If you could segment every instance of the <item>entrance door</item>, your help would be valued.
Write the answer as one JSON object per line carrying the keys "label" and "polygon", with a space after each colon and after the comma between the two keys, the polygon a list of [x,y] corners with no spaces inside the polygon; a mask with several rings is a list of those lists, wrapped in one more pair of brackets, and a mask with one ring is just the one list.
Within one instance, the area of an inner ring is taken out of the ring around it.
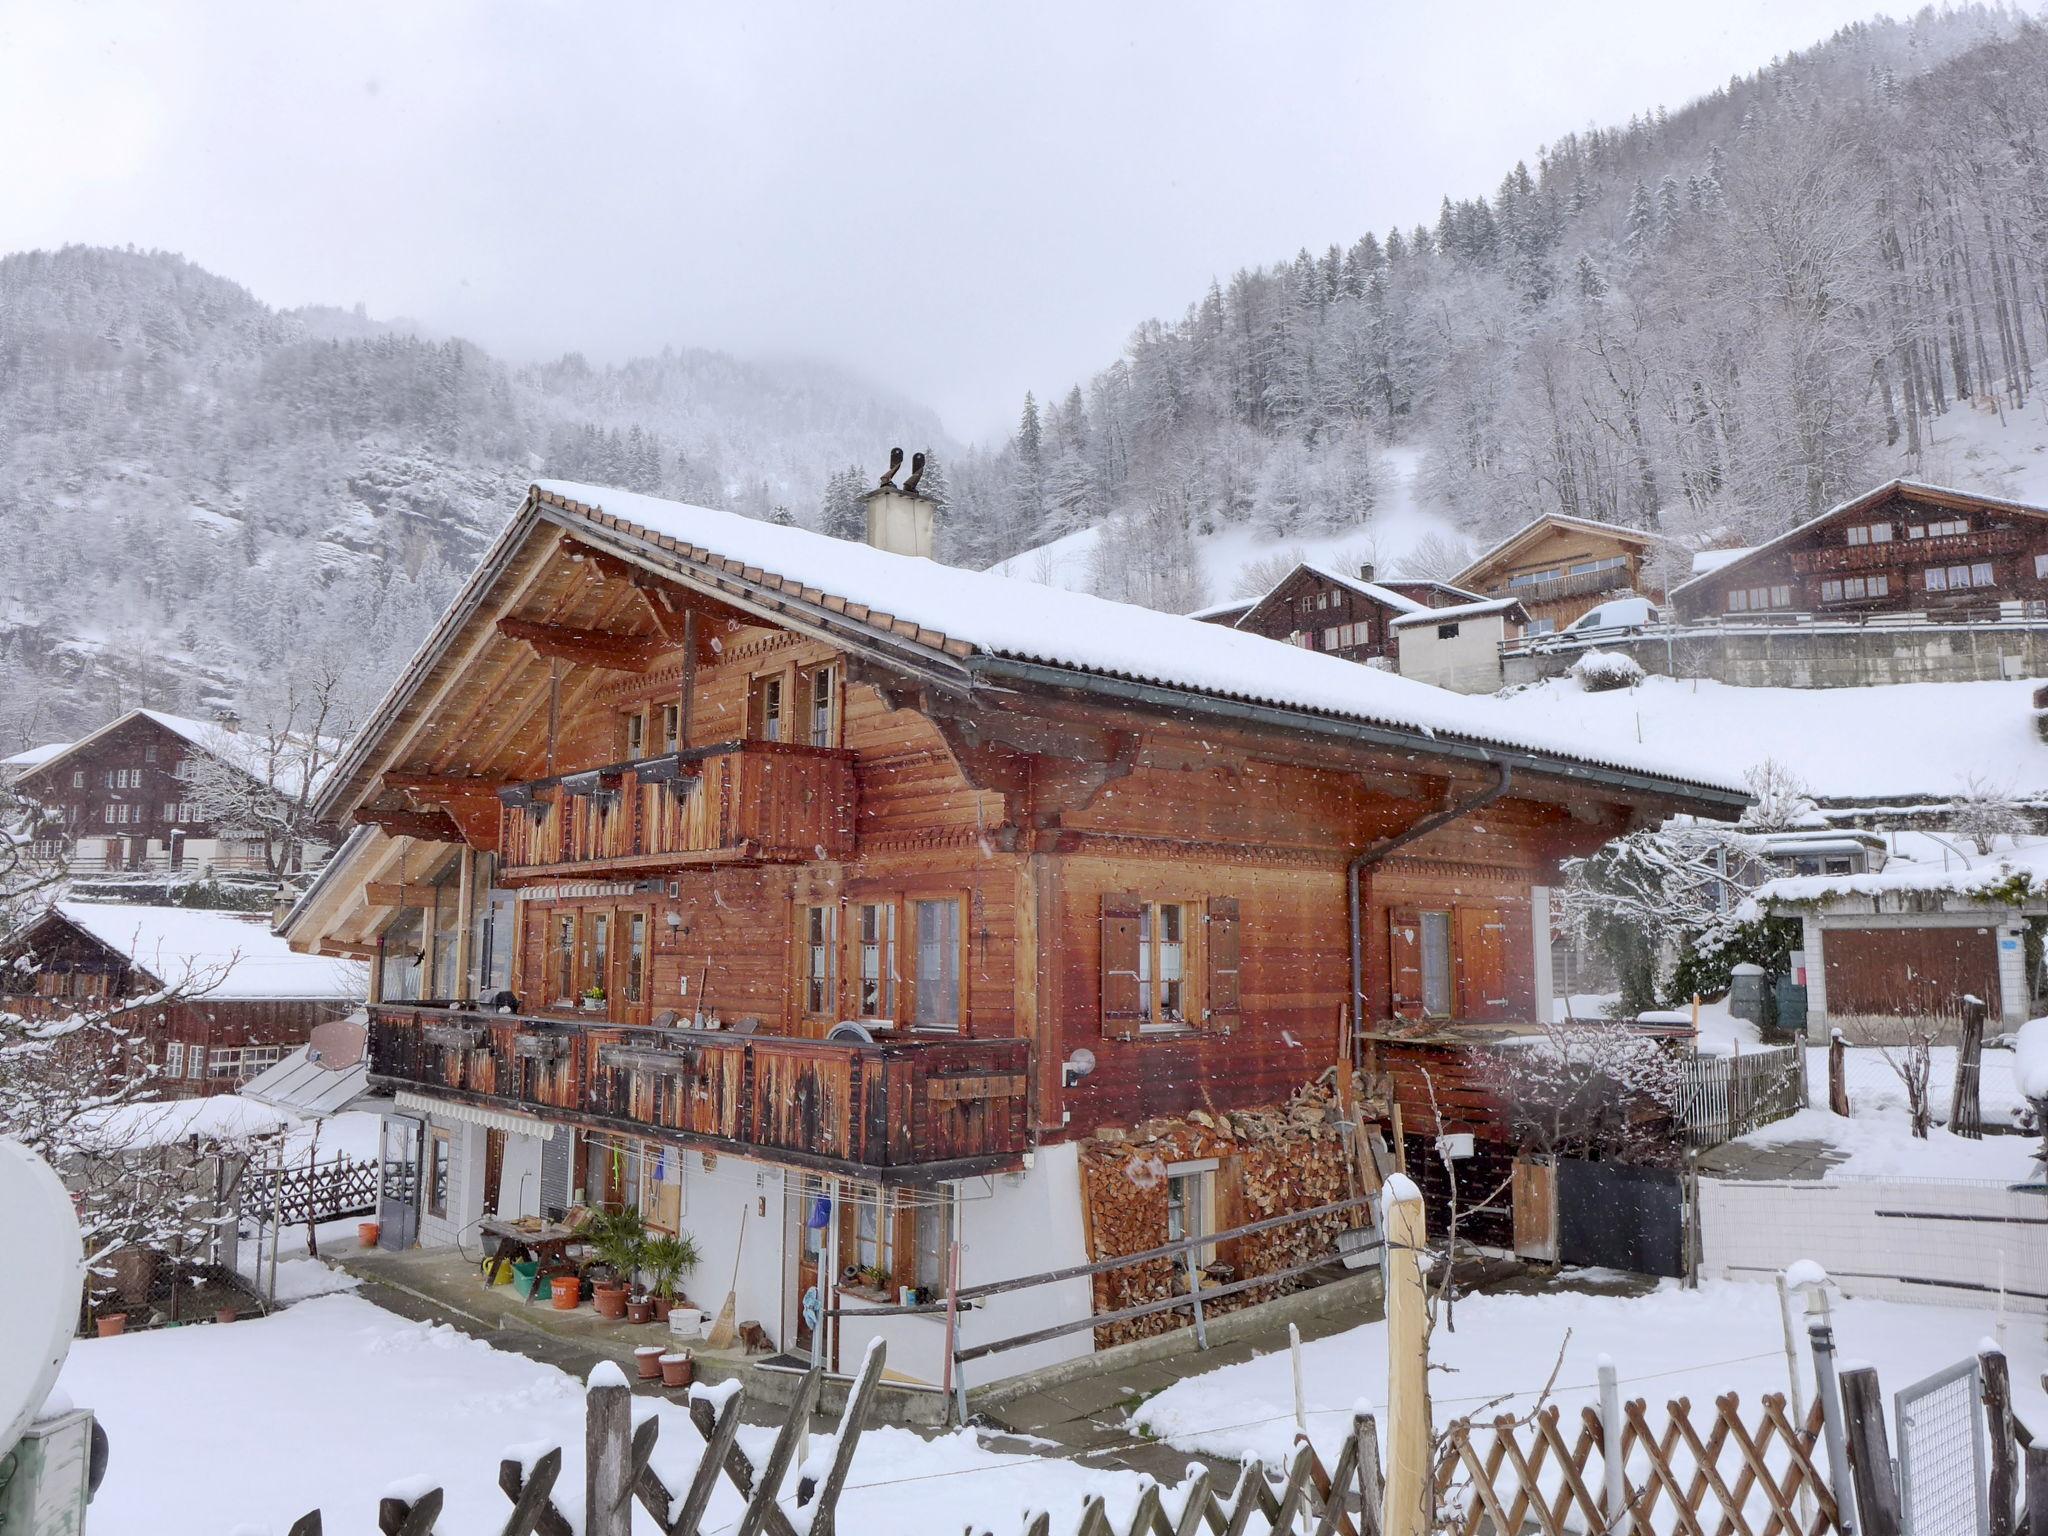
{"label": "entrance door", "polygon": [[385,1116],[381,1126],[381,1177],[378,1204],[380,1231],[379,1248],[397,1251],[409,1249],[417,1240],[419,1223],[420,1165],[425,1126],[422,1120],[401,1116]]}
{"label": "entrance door", "polygon": [[492,1127],[486,1130],[482,1211],[485,1216],[497,1216],[499,1207],[499,1192],[502,1181],[505,1152],[505,1132]]}

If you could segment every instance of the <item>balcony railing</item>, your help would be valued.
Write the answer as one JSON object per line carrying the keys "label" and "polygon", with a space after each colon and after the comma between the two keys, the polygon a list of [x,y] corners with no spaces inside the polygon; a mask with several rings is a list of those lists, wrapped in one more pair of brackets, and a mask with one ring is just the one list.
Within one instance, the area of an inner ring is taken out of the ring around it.
{"label": "balcony railing", "polygon": [[873,1176],[893,1172],[939,1177],[1017,1167],[1030,1144],[1028,1106],[1029,1041],[1021,1039],[911,1039],[870,1043],[619,1025],[408,1004],[371,1007],[370,1072],[382,1084],[804,1165]]}
{"label": "balcony railing", "polygon": [[1632,591],[1633,575],[1626,565],[1597,571],[1565,575],[1547,580],[1520,584],[1496,583],[1489,587],[1488,596],[1495,598],[1512,597],[1526,604],[1612,592],[1625,593]]}
{"label": "balcony railing", "polygon": [[1863,545],[1832,545],[1791,552],[1791,568],[1802,575],[1970,561],[2027,551],[2037,541],[2017,528],[1917,539],[1898,539]]}
{"label": "balcony railing", "polygon": [[501,868],[514,875],[531,876],[586,871],[594,866],[649,869],[701,862],[798,862],[851,856],[857,793],[852,752],[747,739],[523,784],[501,792],[505,804],[500,837]]}

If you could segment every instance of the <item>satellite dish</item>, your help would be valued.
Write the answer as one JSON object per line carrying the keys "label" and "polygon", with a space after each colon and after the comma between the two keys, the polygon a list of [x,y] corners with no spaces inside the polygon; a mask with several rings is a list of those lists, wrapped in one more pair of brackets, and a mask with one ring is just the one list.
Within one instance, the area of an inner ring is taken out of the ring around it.
{"label": "satellite dish", "polygon": [[826,1040],[855,1041],[863,1043],[876,1043],[873,1034],[863,1025],[855,1021],[848,1020],[836,1023],[826,1036]]}
{"label": "satellite dish", "polygon": [[366,1046],[366,1028],[350,1020],[335,1020],[315,1026],[309,1033],[307,1060],[328,1071],[343,1071],[362,1061]]}
{"label": "satellite dish", "polygon": [[70,1195],[46,1162],[18,1142],[0,1139],[0,1229],[9,1232],[9,1305],[0,1311],[0,1454],[10,1450],[44,1405],[67,1354],[78,1321],[86,1274],[81,1234]]}

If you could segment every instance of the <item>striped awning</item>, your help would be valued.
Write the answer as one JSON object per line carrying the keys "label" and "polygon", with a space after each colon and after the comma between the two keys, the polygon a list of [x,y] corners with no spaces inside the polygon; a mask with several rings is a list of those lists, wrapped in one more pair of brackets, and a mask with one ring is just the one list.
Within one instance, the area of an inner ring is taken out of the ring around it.
{"label": "striped awning", "polygon": [[528,1116],[424,1096],[401,1090],[395,1095],[394,1106],[401,1112],[479,1125],[508,1133],[546,1140],[551,1138],[556,1128],[553,1123]]}

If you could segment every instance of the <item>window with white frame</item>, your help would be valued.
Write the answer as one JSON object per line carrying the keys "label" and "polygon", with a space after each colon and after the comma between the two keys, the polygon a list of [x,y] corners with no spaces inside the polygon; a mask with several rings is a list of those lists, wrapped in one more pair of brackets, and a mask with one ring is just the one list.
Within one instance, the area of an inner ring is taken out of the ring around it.
{"label": "window with white frame", "polygon": [[1889,522],[1862,525],[1852,525],[1846,531],[1846,542],[1853,546],[1890,543],[1893,539],[1894,529]]}
{"label": "window with white frame", "polygon": [[[1170,1164],[1167,1168],[1167,1243],[1206,1236],[1217,1230],[1215,1219],[1215,1175],[1219,1164],[1213,1159]],[[1200,1268],[1215,1262],[1214,1245],[1204,1245],[1193,1249],[1195,1267]],[[1177,1256],[1176,1263],[1185,1266],[1186,1258]]]}
{"label": "window with white frame", "polygon": [[1907,526],[1907,539],[1932,538],[1968,534],[1969,525],[1966,519],[1955,518]]}
{"label": "window with white frame", "polygon": [[208,1056],[207,1046],[194,1044],[187,1048],[185,1064],[185,1075],[188,1080],[200,1079],[205,1076]]}
{"label": "window with white frame", "polygon": [[186,1051],[184,1043],[180,1041],[170,1041],[165,1048],[164,1075],[169,1078],[183,1077]]}

